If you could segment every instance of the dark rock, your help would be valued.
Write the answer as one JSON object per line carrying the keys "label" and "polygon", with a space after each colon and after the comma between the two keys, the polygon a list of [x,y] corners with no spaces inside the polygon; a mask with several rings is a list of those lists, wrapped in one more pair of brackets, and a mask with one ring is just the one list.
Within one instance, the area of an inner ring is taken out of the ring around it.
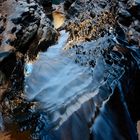
{"label": "dark rock", "polygon": [[37,32],[38,26],[36,24],[32,24],[21,32],[23,32],[21,35],[20,31],[18,34],[17,32],[17,36],[18,38],[17,39],[19,40],[15,41],[15,45],[19,48],[16,48],[22,52],[26,52],[28,49],[26,46],[36,34]]}
{"label": "dark rock", "polygon": [[44,6],[48,6],[46,5],[51,4],[51,1],[49,0],[37,0]]}
{"label": "dark rock", "polygon": [[17,28],[18,27],[14,27],[11,29],[11,33],[12,33],[16,32]]}
{"label": "dark rock", "polygon": [[134,5],[136,5],[140,6],[140,0],[134,0]]}
{"label": "dark rock", "polygon": [[128,44],[125,40],[126,40],[126,35],[124,31],[121,27],[117,25],[115,29],[116,38],[119,43],[125,46],[125,45],[129,45]]}
{"label": "dark rock", "polygon": [[127,19],[128,17],[128,19],[131,18],[131,15],[128,11],[121,9],[118,14],[120,15],[118,16],[120,16]]}
{"label": "dark rock", "polygon": [[90,14],[90,15],[93,19],[96,15],[94,11],[91,11]]}
{"label": "dark rock", "polygon": [[133,44],[139,46],[139,42],[140,44],[139,40],[140,34],[137,32],[136,31],[134,28],[132,28],[128,31],[127,38],[128,36],[128,41],[132,46]]}
{"label": "dark rock", "polygon": [[134,29],[139,32],[140,32],[140,21],[136,20],[135,22],[134,20]]}
{"label": "dark rock", "polygon": [[74,4],[75,0],[65,0],[64,3],[64,7],[67,11],[69,9],[73,2]]}
{"label": "dark rock", "polygon": [[132,1],[128,1],[129,5],[129,10],[131,14],[135,17],[140,20],[140,1],[138,0],[134,0]]}
{"label": "dark rock", "polygon": [[[4,20],[0,22],[6,30],[1,31],[0,40],[1,44],[0,53],[0,85],[7,85],[5,90],[1,90],[3,94],[0,93],[0,110],[4,116],[8,116],[12,120],[10,125],[15,122],[20,131],[28,132],[33,137],[30,139],[47,139],[54,140],[58,139],[83,140],[95,139],[99,140],[108,139],[106,140],[122,139],[137,140],[135,122],[140,119],[139,98],[139,74],[140,65],[139,34],[139,0],[101,1],[66,0],[64,3],[66,18],[65,24],[62,28],[68,30],[70,35],[66,48],[63,51],[61,56],[54,59],[48,63],[49,59],[44,56],[42,64],[29,60],[35,60],[39,51],[46,51],[48,47],[57,42],[59,34],[54,28],[52,23],[45,14],[50,10],[52,5],[51,1],[43,0],[24,0],[22,1],[17,1],[15,8],[12,12],[7,15]],[[39,90],[42,94],[35,95],[34,100],[26,100],[25,95],[26,77],[24,77],[24,62],[28,61],[32,65],[36,64],[33,75],[27,78],[33,78],[29,84],[32,84],[31,89],[37,94],[35,89],[46,86],[46,90]],[[50,70],[56,74],[60,71],[63,75],[67,68],[61,71],[61,63],[56,70],[55,68],[64,54],[66,58],[66,63],[62,62],[64,66],[68,64],[73,64],[74,68],[69,71],[65,74],[72,76],[64,80],[70,84],[60,82],[61,76],[59,82],[51,85],[50,89],[48,89],[49,84],[45,80],[45,78],[52,79],[57,77],[45,73]],[[65,96],[67,92],[73,92],[77,88],[78,90],[74,96],[67,98],[66,102],[62,102],[62,106],[57,104],[58,99]],[[58,97],[53,98],[54,92],[47,94],[51,91],[55,91],[55,87],[60,88],[64,86],[64,88],[61,92],[60,96],[55,94]],[[89,87],[84,89],[83,94],[78,94],[82,92],[77,83],[82,83],[82,87],[88,84],[88,75],[90,78]],[[55,106],[53,111],[50,101],[49,104],[43,97],[46,97],[52,96]],[[78,75],[81,79],[75,82]],[[87,76],[79,76],[82,72]],[[47,104],[45,109],[42,105]],[[76,66],[78,71],[74,72]],[[10,49],[6,49],[9,44]],[[80,74],[79,69],[83,69]],[[43,98],[43,103],[39,100]],[[72,82],[68,80],[72,78]],[[5,119],[7,125],[8,121]]]}
{"label": "dark rock", "polygon": [[9,52],[0,52],[0,62],[10,54],[10,50]]}
{"label": "dark rock", "polygon": [[6,82],[6,78],[5,74],[1,71],[0,72],[0,86],[5,84]]}
{"label": "dark rock", "polygon": [[0,48],[0,63],[13,52],[14,52],[14,48],[11,46],[5,46],[4,48]]}
{"label": "dark rock", "polygon": [[42,29],[43,33],[41,39],[39,40],[38,49],[42,51],[48,50],[47,49],[48,47],[52,45],[56,42],[58,37],[58,34],[53,28],[45,27]]}
{"label": "dark rock", "polygon": [[0,26],[0,34],[6,29],[2,26]]}
{"label": "dark rock", "polygon": [[72,5],[69,9],[69,13],[67,13],[71,16],[75,16],[78,15],[79,11],[79,7],[77,7],[73,5],[73,7]]}
{"label": "dark rock", "polygon": [[130,13],[128,11],[121,9],[118,14],[119,16],[119,18],[118,19],[121,24],[128,26],[130,25],[132,21],[132,17]]}
{"label": "dark rock", "polygon": [[7,56],[0,64],[0,70],[5,74],[7,79],[9,79],[11,74],[12,74],[12,72],[14,68],[16,65],[16,54],[15,53],[11,53],[8,55]]}
{"label": "dark rock", "polygon": [[22,17],[17,17],[19,18],[15,18],[11,19],[14,24],[18,24],[22,21]]}

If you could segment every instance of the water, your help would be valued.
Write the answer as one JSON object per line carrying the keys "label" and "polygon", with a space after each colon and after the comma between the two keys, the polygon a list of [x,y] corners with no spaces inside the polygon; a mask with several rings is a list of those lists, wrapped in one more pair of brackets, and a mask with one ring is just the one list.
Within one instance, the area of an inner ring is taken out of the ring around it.
{"label": "water", "polygon": [[[93,78],[91,74],[89,72],[89,67],[85,67],[81,66],[80,65],[75,63],[73,59],[75,55],[71,52],[72,53],[67,53],[64,49],[66,43],[68,38],[69,34],[64,31],[59,32],[61,35],[59,39],[58,44],[55,45],[50,47],[45,53],[40,53],[39,55],[39,59],[34,63],[33,64],[29,63],[26,64],[26,68],[25,91],[28,99],[31,100],[36,100],[40,102],[41,108],[45,108],[48,112],[56,114],[56,112],[65,106],[65,107],[69,105],[69,104],[73,105],[72,104],[77,97],[86,93],[90,93],[93,92],[92,87]],[[58,118],[58,116],[54,114],[53,118]],[[61,111],[61,115],[65,112]],[[84,101],[86,100],[88,99],[84,99]],[[74,112],[74,110],[70,112]]]}
{"label": "water", "polygon": [[[123,55],[119,55],[118,52],[112,51],[112,47],[115,43],[112,36],[106,36],[95,41],[87,42],[82,43],[80,47],[75,47],[71,49],[66,50],[64,49],[68,39],[69,35],[67,32],[61,30],[59,39],[57,44],[52,46],[45,52],[40,53],[37,61],[33,63],[26,63],[25,68],[25,91],[27,99],[31,101],[35,101],[39,103],[38,109],[41,109],[46,115],[45,119],[41,119],[44,123],[44,127],[40,133],[42,140],[65,140],[69,138],[69,140],[88,140],[94,139],[98,140],[105,139],[118,139],[122,140],[131,137],[130,139],[136,139],[135,130],[132,123],[123,99],[120,92],[114,92],[114,90],[117,86],[120,90],[121,89],[118,83],[125,74],[127,74],[124,63],[127,62]],[[107,64],[110,60],[113,64]],[[94,66],[89,62],[95,62]],[[122,122],[123,124],[124,127],[121,127]],[[122,115],[118,115],[122,112]],[[116,123],[121,123],[119,125]]]}
{"label": "water", "polygon": [[[108,38],[102,38],[98,41],[86,42],[82,44],[84,47],[70,49],[66,50],[64,49],[68,38],[69,34],[63,30],[59,33],[61,34],[57,44],[50,47],[47,52],[43,52],[39,54],[39,59],[34,63],[27,63],[25,67],[25,75],[26,73],[25,82],[25,92],[28,100],[35,101],[39,103],[41,109],[43,109],[46,111],[52,122],[59,120],[58,127],[71,116],[74,112],[80,108],[82,104],[95,96],[98,92],[99,87],[103,85],[105,81],[105,76],[109,76],[108,81],[112,84],[114,79],[120,76],[123,72],[119,70],[115,77],[110,75],[106,74],[111,68],[106,67],[103,58],[101,54],[101,50],[109,45],[106,40]],[[94,67],[89,65],[87,62],[92,60],[96,63]],[[75,60],[79,61],[79,63],[76,63]],[[109,96],[108,95],[103,96]],[[100,103],[95,103],[98,104]]]}

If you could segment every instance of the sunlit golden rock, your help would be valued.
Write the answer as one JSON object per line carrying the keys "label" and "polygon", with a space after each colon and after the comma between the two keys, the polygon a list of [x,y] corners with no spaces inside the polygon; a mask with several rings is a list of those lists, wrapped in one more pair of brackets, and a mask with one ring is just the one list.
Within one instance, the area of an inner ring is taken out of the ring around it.
{"label": "sunlit golden rock", "polygon": [[65,20],[65,18],[64,14],[58,11],[54,11],[53,13],[53,17],[54,27],[57,29],[62,26]]}

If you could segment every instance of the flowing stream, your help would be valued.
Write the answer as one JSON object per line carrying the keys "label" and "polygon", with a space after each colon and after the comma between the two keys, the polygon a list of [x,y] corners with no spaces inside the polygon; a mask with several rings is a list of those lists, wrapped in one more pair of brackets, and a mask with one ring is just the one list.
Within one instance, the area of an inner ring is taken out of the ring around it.
{"label": "flowing stream", "polygon": [[[132,123],[128,113],[127,109],[122,101],[123,92],[118,95],[118,93],[114,93],[115,88],[118,84],[120,79],[124,75],[125,71],[124,67],[120,67],[116,62],[119,63],[125,61],[123,55],[118,53],[114,51],[110,52],[110,56],[109,61],[111,60],[115,62],[111,67],[105,62],[106,56],[103,57],[103,50],[111,49],[111,46],[115,44],[114,36],[105,36],[97,40],[89,42],[85,42],[81,44],[79,48],[77,46],[71,49],[65,49],[66,44],[69,36],[69,33],[64,30],[60,32],[60,36],[56,45],[49,47],[47,51],[39,53],[38,59],[33,63],[29,63],[29,62],[25,64],[25,89],[26,96],[28,100],[38,102],[39,104],[38,109],[43,110],[46,114],[48,118],[45,122],[45,128],[41,135],[43,140],[48,140],[48,138],[51,140],[63,140],[67,139],[67,135],[69,135],[69,139],[78,140],[87,140],[92,139],[89,137],[93,137],[98,140],[107,138],[109,140],[116,139],[122,139],[128,137],[130,137],[135,140],[136,138],[134,132],[134,128],[131,133],[131,131],[129,128],[133,128],[133,124]],[[128,127],[124,132],[122,130],[127,126],[119,127],[113,123],[120,119],[123,115],[125,119],[123,123],[128,124]],[[117,118],[118,114],[115,114],[113,106],[115,102],[113,102],[115,95],[115,100],[119,101],[118,105],[122,106],[115,109],[119,112],[122,110],[122,116]],[[106,133],[102,133],[99,128],[101,127],[107,129]],[[100,114],[95,120],[99,107],[100,109]],[[131,134],[129,136],[123,135],[127,133]],[[78,135],[81,131],[86,132]],[[112,116],[108,116],[109,113]],[[53,130],[50,134],[50,132],[53,128]],[[95,123],[93,126],[93,122]],[[113,130],[111,129],[113,126]]]}
{"label": "flowing stream", "polygon": [[[79,66],[81,65],[75,63],[73,59],[75,55],[75,54],[71,53],[73,52],[69,53],[63,49],[67,41],[69,34],[64,31],[64,30],[60,32],[61,35],[58,41],[58,44],[55,45],[50,47],[47,51],[48,52],[40,53],[39,55],[39,59],[34,63],[33,64],[29,63],[26,64],[26,74],[28,73],[25,80],[25,91],[28,99],[31,100],[36,100],[40,102],[42,108],[47,109],[47,111],[56,113],[61,107],[61,109],[65,107],[70,104],[72,105],[74,100],[79,96],[83,94],[92,92],[92,84],[93,80],[92,76],[89,72],[89,68],[87,67]],[[83,102],[88,99],[80,99],[84,101]],[[56,118],[56,115],[52,116]],[[73,109],[73,111],[71,113],[75,111]]]}

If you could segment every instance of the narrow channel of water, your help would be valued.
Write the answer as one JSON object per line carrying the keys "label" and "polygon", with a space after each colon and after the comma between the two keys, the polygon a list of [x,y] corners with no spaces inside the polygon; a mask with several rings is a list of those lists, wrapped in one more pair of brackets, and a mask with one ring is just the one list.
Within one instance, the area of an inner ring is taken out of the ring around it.
{"label": "narrow channel of water", "polygon": [[42,107],[52,112],[55,111],[66,103],[68,104],[73,99],[77,96],[78,96],[84,93],[88,93],[91,92],[92,76],[89,72],[89,68],[81,66],[73,61],[74,54],[72,52],[68,53],[63,49],[67,41],[69,34],[64,31],[59,32],[61,35],[58,41],[58,44],[55,45],[50,47],[47,51],[48,52],[40,53],[39,55],[39,59],[33,64],[26,64],[27,71],[28,75],[25,80],[25,91],[28,99],[31,100],[37,100],[41,103]]}
{"label": "narrow channel of water", "polygon": [[[104,54],[103,51],[107,51],[108,47],[110,50],[115,43],[112,36],[105,36],[97,40],[89,42],[85,42],[81,44],[79,48],[76,45],[74,48],[66,50],[64,49],[68,39],[69,34],[63,30],[60,32],[60,36],[57,44],[52,46],[45,52],[41,52],[37,61],[32,64],[30,63],[26,63],[25,68],[25,92],[28,100],[35,101],[39,102],[39,109],[42,109],[46,114],[49,119],[49,125],[47,121],[45,122],[46,126],[43,131],[44,131],[41,138],[47,140],[49,137],[51,140],[62,139],[62,140],[67,139],[67,134],[69,137],[69,139],[78,140],[85,139],[83,140],[88,140],[92,137],[99,140],[107,138],[111,140],[112,139],[123,139],[128,137],[132,137],[129,139],[136,139],[135,130],[129,128],[133,128],[133,125],[122,100],[118,93],[112,93],[118,84],[118,82],[125,73],[125,69],[119,65],[115,63],[109,66],[105,60],[106,56],[103,57]],[[120,57],[120,60],[124,58],[116,52],[112,51],[109,55],[112,62]],[[115,106],[118,111],[124,112],[120,117],[113,112],[114,108],[110,109],[115,103],[119,101],[118,107]],[[124,128],[119,127],[117,124],[113,125],[117,117],[118,122],[120,122],[119,118],[120,119],[124,119]],[[105,134],[100,131],[101,125],[103,129],[106,129]],[[101,105],[105,109],[101,110]],[[80,134],[82,129],[84,133]],[[49,132],[53,129],[52,133]],[[107,104],[111,104],[109,107]],[[130,134],[128,136],[125,134]],[[98,113],[98,109],[100,110]],[[127,128],[124,130],[122,129]]]}

